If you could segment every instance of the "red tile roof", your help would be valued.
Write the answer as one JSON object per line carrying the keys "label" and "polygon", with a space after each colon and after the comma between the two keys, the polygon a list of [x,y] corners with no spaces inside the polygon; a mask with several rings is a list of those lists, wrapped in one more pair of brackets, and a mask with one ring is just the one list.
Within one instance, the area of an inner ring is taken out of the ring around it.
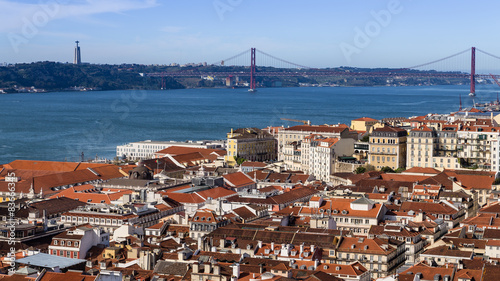
{"label": "red tile roof", "polygon": [[255,183],[249,176],[244,173],[240,172],[236,172],[238,173],[235,173],[223,175],[224,181],[229,187],[243,187],[255,184]]}

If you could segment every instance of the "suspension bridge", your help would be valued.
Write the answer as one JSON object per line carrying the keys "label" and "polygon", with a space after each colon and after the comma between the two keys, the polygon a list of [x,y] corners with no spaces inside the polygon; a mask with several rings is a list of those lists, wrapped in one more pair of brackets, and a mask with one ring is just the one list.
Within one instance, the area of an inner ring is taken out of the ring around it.
{"label": "suspension bridge", "polygon": [[[218,77],[249,77],[248,87],[252,90],[256,90],[256,77],[325,77],[348,78],[390,78],[394,79],[417,78],[442,78],[462,79],[470,82],[470,93],[475,94],[475,87],[477,79],[493,79],[498,82],[500,74],[493,74],[489,71],[477,72],[476,67],[477,60],[476,53],[481,54],[483,58],[483,69],[500,70],[500,57],[479,49],[472,47],[471,48],[442,58],[414,66],[408,67],[372,71],[354,68],[340,67],[332,69],[314,68],[302,65],[276,57],[263,51],[252,48],[243,52],[212,64],[209,66],[217,66],[206,69],[198,67],[177,71],[146,73],[146,77],[162,77],[162,88],[165,88],[165,77],[181,78],[207,76]],[[227,66],[239,66],[244,68],[239,71],[234,71],[234,68],[227,68]],[[257,67],[257,53],[262,63]],[[444,67],[448,70],[438,70]],[[462,69],[471,69],[466,72]]]}

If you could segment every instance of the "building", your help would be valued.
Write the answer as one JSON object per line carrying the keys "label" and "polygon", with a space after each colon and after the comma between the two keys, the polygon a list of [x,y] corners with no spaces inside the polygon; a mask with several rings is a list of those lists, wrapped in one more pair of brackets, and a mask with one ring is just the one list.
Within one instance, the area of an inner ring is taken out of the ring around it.
{"label": "building", "polygon": [[285,159],[285,155],[284,146],[293,142],[297,142],[302,141],[306,137],[312,134],[320,134],[325,137],[339,138],[340,139],[349,137],[352,138],[357,138],[357,134],[353,135],[351,134],[347,125],[343,124],[337,125],[300,125],[287,128],[283,128],[279,129],[278,134],[278,160],[282,161]]}
{"label": "building", "polygon": [[499,155],[498,138],[500,130],[500,127],[467,126],[465,126],[460,130],[458,132],[458,156],[460,159],[462,167],[470,167],[485,170],[492,170],[492,166],[498,167]]}
{"label": "building", "polygon": [[275,140],[273,136],[266,131],[255,128],[240,128],[236,130],[231,129],[231,132],[227,134],[227,154],[225,159],[228,165],[232,166],[236,165],[236,159],[240,158],[251,161],[259,161],[259,162],[275,160],[276,159]]}
{"label": "building", "polygon": [[149,159],[154,158],[155,153],[159,151],[163,150],[172,146],[198,148],[213,149],[222,148],[223,144],[219,142],[205,141],[194,141],[186,142],[164,141],[158,141],[146,140],[144,141],[134,142],[123,145],[117,146],[116,151],[116,156],[119,158],[125,158],[129,160]]}
{"label": "building", "polygon": [[421,251],[423,251],[424,247],[427,243],[426,244],[426,239],[422,239],[422,236],[418,228],[412,228],[407,225],[403,226],[404,225],[397,223],[399,224],[372,225],[369,231],[368,238],[383,237],[387,237],[405,242],[405,256],[406,263],[413,264]]}
{"label": "building", "polygon": [[377,278],[386,276],[393,273],[405,260],[405,242],[389,238],[387,239],[373,238],[373,239],[358,237],[341,237],[338,244],[336,252],[337,263],[346,264],[351,264],[352,262],[359,261],[364,267],[372,272],[372,277]]}
{"label": "building", "polygon": [[49,246],[49,254],[68,258],[81,259],[85,259],[87,253],[90,248],[99,244],[106,246],[109,246],[109,233],[104,232],[101,228],[94,228],[89,225],[83,225],[75,227],[53,237],[50,245]]}
{"label": "building", "polygon": [[421,167],[425,168],[430,167],[437,168],[458,169],[460,164],[457,158],[457,126],[451,126],[443,125],[443,129],[440,131],[423,125],[418,128],[412,129],[409,134],[407,148],[407,159],[406,163],[408,168],[417,167]]}
{"label": "building", "polygon": [[318,135],[310,135],[301,142],[301,154],[300,161],[302,168],[301,170],[316,177],[317,179],[325,181],[330,181],[330,176],[334,171],[335,164],[339,157],[348,156],[353,156],[355,139],[349,138],[342,139],[336,138],[329,138]]}
{"label": "building", "polygon": [[197,238],[202,237],[210,233],[216,229],[223,226],[227,225],[230,221],[226,218],[218,215],[213,211],[208,209],[204,209],[197,211],[189,221],[189,230],[190,228],[189,236],[194,239]]}
{"label": "building", "polygon": [[355,200],[351,199],[340,199],[334,198],[326,200],[317,196],[313,196],[309,204],[309,208],[302,208],[299,214],[301,216],[311,216],[310,225],[314,228],[328,228],[323,225],[330,224],[335,225],[334,229],[345,231],[350,231],[357,235],[367,236],[369,230],[372,225],[378,225],[383,219],[387,210],[383,204],[378,204],[365,197],[362,197]]}
{"label": "building", "polygon": [[406,130],[400,128],[385,126],[385,127],[374,129],[370,137],[369,144],[369,163],[378,169],[386,166],[395,170],[398,168],[406,168],[407,133]]}
{"label": "building", "polygon": [[364,117],[352,120],[351,121],[351,126],[350,128],[355,131],[362,132],[366,132],[370,133],[373,129],[378,127],[382,127],[383,125],[379,123],[379,121],[375,119],[367,117]]}

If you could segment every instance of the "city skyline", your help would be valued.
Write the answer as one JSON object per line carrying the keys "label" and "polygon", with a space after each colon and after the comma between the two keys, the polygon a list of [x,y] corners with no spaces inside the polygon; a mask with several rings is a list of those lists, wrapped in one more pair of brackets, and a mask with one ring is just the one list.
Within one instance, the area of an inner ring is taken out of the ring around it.
{"label": "city skyline", "polygon": [[[276,2],[225,0],[180,2],[147,0],[141,1],[128,0],[124,1],[43,1],[39,4],[33,4],[28,1],[17,1],[1,0],[0,4],[4,7],[0,13],[2,21],[0,45],[3,51],[0,61],[10,63],[46,61],[72,62],[75,39],[81,42],[82,62],[118,64],[124,63],[159,64],[201,62],[214,63],[253,47],[298,64],[314,67],[334,67],[343,66],[366,67],[405,67],[420,64],[451,55],[474,46],[494,54],[497,41],[491,32],[478,32],[479,27],[495,26],[497,20],[493,12],[500,3],[488,3],[488,7],[445,1],[438,3],[427,1],[399,1],[395,0],[371,2],[355,1],[346,2],[332,1],[320,1],[313,4],[298,1]],[[467,69],[466,53],[459,64],[453,68]]]}

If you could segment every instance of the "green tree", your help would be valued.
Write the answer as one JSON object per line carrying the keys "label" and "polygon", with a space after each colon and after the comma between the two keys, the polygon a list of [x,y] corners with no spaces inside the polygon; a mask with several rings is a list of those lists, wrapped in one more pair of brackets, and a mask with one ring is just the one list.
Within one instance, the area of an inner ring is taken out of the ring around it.
{"label": "green tree", "polygon": [[397,173],[401,173],[406,170],[405,168],[401,167],[397,168],[395,171]]}
{"label": "green tree", "polygon": [[244,162],[248,160],[244,158],[241,158],[243,157],[234,156],[235,162],[236,160],[237,165],[240,165]]}
{"label": "green tree", "polygon": [[370,134],[366,134],[368,135],[363,136],[360,141],[363,142],[369,142],[369,140]]}
{"label": "green tree", "polygon": [[356,173],[354,174],[360,174],[365,173],[367,169],[365,168],[367,167],[361,166],[360,166],[356,168],[354,172]]}
{"label": "green tree", "polygon": [[391,167],[385,166],[381,168],[381,171],[385,173],[393,173],[395,172]]}

